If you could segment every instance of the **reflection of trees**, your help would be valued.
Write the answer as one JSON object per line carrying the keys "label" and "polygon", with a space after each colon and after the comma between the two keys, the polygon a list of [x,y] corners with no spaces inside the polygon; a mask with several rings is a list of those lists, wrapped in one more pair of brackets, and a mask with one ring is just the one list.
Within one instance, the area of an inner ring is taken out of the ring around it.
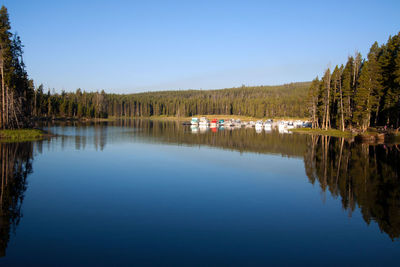
{"label": "reflection of trees", "polygon": [[342,202],[343,208],[347,210],[350,216],[357,204],[359,206],[364,219],[369,224],[372,219],[377,222],[381,230],[387,233],[392,239],[400,237],[400,150],[398,145],[375,145],[350,143],[342,139],[318,136],[313,136],[308,141],[307,150],[304,157],[305,167],[307,175],[312,183],[318,181],[323,192],[329,190],[332,195],[336,197],[340,196]]}
{"label": "reflection of trees", "polygon": [[276,131],[269,133],[262,132],[261,134],[256,133],[255,128],[241,129],[230,129],[219,130],[215,132],[209,131],[202,133],[193,134],[188,126],[184,126],[179,123],[160,121],[136,120],[131,122],[133,127],[141,129],[137,134],[142,137],[147,137],[151,140],[163,143],[170,143],[188,145],[204,145],[243,152],[250,152],[274,154],[285,156],[301,157],[305,151],[305,143],[308,136],[300,135],[280,134]]}
{"label": "reflection of trees", "polygon": [[[314,136],[294,134],[280,134],[276,132],[257,134],[254,129],[228,130],[200,133],[192,133],[190,128],[177,122],[165,121],[156,121],[141,119],[127,119],[118,121],[81,123],[73,122],[63,124],[75,127],[75,136],[64,137],[66,142],[70,141],[75,142],[75,149],[85,149],[86,143],[93,143],[96,148],[102,150],[107,142],[129,142],[138,140],[148,142],[194,146],[204,145],[243,152],[251,152],[281,155],[291,157],[304,157],[305,168],[307,176],[313,184],[318,182],[324,194],[328,191],[335,197],[340,197],[343,206],[348,212],[350,216],[358,205],[367,224],[372,220],[376,221],[381,229],[392,238],[400,238],[400,183],[399,179],[400,167],[400,148],[394,145],[388,146],[379,145],[357,144],[340,139],[323,136]],[[38,152],[42,149],[38,143]]]}
{"label": "reflection of trees", "polygon": [[[140,119],[119,119],[121,120],[98,122],[56,122],[60,128],[70,126],[74,127],[74,132],[75,136],[63,136],[61,130],[59,138],[62,148],[70,142],[74,142],[75,149],[85,149],[86,143],[92,143],[96,149],[103,150],[107,142],[127,142],[136,140],[138,138],[147,142],[164,143],[193,146],[200,145],[204,145],[243,152],[250,152],[274,154],[291,157],[302,157],[305,151],[306,135],[279,134],[278,132],[266,133],[257,134],[254,128],[247,129],[219,130],[215,132],[209,131],[203,133],[193,134],[188,126],[184,126],[179,122],[171,121]],[[53,124],[46,122],[42,126],[52,127]],[[110,126],[120,128],[122,129],[114,130]]]}
{"label": "reflection of trees", "polygon": [[21,211],[21,207],[27,184],[26,178],[32,171],[33,147],[33,143],[0,143],[1,184],[0,208],[0,256],[4,256],[10,236],[10,231],[15,231],[15,227],[18,225],[19,221],[22,216]]}

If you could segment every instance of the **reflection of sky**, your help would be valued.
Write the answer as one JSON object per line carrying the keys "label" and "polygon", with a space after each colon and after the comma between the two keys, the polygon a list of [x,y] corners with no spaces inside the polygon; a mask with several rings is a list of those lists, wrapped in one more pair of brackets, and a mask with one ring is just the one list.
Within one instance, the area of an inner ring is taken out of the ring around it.
{"label": "reflection of sky", "polygon": [[[227,265],[246,265],[324,263],[328,257],[331,264],[349,263],[366,264],[392,263],[399,251],[398,245],[382,234],[374,222],[367,226],[357,208],[349,219],[346,211],[342,211],[342,203],[328,193],[322,194],[318,185],[311,185],[305,175],[304,164],[301,159],[254,153],[242,153],[205,146],[187,146],[151,143],[138,138],[133,142],[122,137],[120,142],[110,141],[101,152],[93,144],[77,151],[74,142],[62,142],[58,139],[52,139],[34,159],[34,173],[30,175],[23,205],[24,216],[17,230],[17,234],[11,238],[6,258],[1,262],[23,265],[28,263],[73,265],[77,262],[94,265],[127,265],[148,263],[176,265],[195,262],[204,265],[211,262]],[[119,130],[109,127],[107,134]]]}

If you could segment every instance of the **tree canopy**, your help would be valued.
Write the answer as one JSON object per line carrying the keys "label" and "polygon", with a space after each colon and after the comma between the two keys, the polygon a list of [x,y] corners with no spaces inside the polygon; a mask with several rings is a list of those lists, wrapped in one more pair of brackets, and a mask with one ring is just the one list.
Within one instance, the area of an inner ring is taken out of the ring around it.
{"label": "tree canopy", "polygon": [[308,98],[309,112],[313,120],[313,127],[349,129],[356,128],[366,131],[368,127],[373,126],[382,125],[392,126],[396,128],[400,127],[400,58],[399,54],[400,46],[400,33],[394,36],[390,36],[386,44],[379,46],[377,42],[372,45],[366,59],[363,59],[360,53],[349,57],[345,66],[336,66],[332,74],[328,68],[320,81],[317,77],[309,88]]}

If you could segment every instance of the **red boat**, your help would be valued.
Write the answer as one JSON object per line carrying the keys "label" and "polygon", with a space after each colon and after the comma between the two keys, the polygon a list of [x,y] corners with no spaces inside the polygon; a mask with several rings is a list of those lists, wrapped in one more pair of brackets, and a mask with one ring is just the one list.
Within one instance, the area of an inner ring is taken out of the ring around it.
{"label": "red boat", "polygon": [[218,120],[217,119],[213,119],[210,124],[210,127],[214,128],[218,126]]}

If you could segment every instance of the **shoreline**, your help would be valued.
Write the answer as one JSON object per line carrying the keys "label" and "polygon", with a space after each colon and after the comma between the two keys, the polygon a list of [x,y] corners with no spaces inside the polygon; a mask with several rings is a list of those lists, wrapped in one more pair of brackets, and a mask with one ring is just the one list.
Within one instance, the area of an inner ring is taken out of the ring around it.
{"label": "shoreline", "polygon": [[327,130],[311,128],[296,128],[288,130],[295,133],[306,134],[311,134],[309,135],[316,134],[326,136],[336,137],[343,138],[354,138],[356,135],[349,131],[343,131],[335,129],[331,129]]}
{"label": "shoreline", "polygon": [[363,143],[379,144],[400,143],[400,134],[393,133],[389,132],[380,133],[372,131],[361,133],[354,133],[347,130],[343,131],[336,129],[322,130],[324,129],[300,128],[293,129],[288,130],[295,133],[314,135],[318,135],[335,137],[340,138],[353,139],[356,141]]}
{"label": "shoreline", "polygon": [[[266,117],[260,118],[238,115],[194,115],[192,116],[186,116],[182,117],[174,116],[161,116],[139,117],[128,117],[131,119],[141,119],[160,120],[173,121],[171,120],[182,121],[190,121],[192,117],[193,118],[196,117],[198,118],[205,117],[209,119],[239,119],[246,122],[249,121],[253,121],[255,122],[259,120],[263,120],[264,121],[268,119],[277,120],[287,120],[291,121],[300,120],[309,120],[308,118],[302,117]],[[125,117],[116,117],[116,119],[122,119]]]}

